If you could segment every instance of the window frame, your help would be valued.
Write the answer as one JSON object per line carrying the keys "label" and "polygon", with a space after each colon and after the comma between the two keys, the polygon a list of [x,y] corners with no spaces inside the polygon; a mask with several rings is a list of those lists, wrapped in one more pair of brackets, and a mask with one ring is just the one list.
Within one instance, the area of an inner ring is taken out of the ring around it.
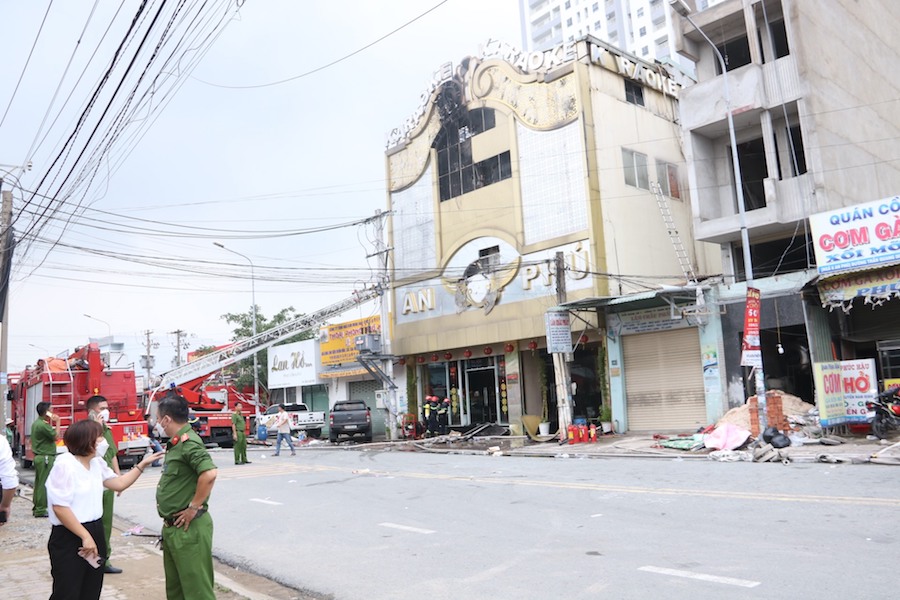
{"label": "window frame", "polygon": [[[680,171],[677,164],[656,159],[656,171],[657,181],[663,194],[673,199],[682,200],[682,196],[680,186]],[[674,184],[674,194],[673,191],[673,182]]]}
{"label": "window frame", "polygon": [[644,107],[646,106],[643,93],[643,87],[640,83],[627,79],[623,79],[625,92],[625,101],[634,105]]}
{"label": "window frame", "polygon": [[[623,163],[623,172],[626,185],[640,189],[650,190],[649,177],[649,166],[648,155],[624,147],[621,148]],[[642,160],[638,160],[639,156]]]}

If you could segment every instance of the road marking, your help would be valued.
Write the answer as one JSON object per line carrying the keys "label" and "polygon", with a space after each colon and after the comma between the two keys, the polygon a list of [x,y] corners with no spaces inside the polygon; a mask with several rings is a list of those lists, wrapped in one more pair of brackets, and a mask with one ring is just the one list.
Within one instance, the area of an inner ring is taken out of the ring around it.
{"label": "road marking", "polygon": [[269,505],[283,505],[283,503],[269,500],[265,499],[255,498],[251,498],[250,501],[256,502]]}
{"label": "road marking", "polygon": [[[418,472],[390,471],[371,469],[368,474],[377,477],[432,480],[514,486],[656,496],[671,496],[698,497],[718,499],[794,503],[815,503],[896,508],[900,506],[900,498],[852,496],[835,496],[716,490],[691,488],[656,488],[584,482],[567,482],[542,479],[512,479]],[[270,476],[307,473],[344,473],[351,474],[359,469],[342,467],[291,463],[287,464],[254,465],[249,469],[224,469],[219,471],[217,481],[227,480],[248,479]],[[144,489],[156,486],[157,479],[153,477],[134,484],[131,489]]]}
{"label": "road marking", "polygon": [[592,518],[602,517],[604,515],[601,513],[596,513],[589,516]]}
{"label": "road marking", "polygon": [[432,534],[437,532],[433,530],[419,528],[392,523],[385,522],[383,523],[379,523],[379,526],[387,527],[415,533],[428,534]]}
{"label": "road marking", "polygon": [[666,575],[686,578],[741,587],[752,588],[761,584],[761,582],[734,578],[725,577],[680,570],[650,566],[639,567],[638,570],[662,575]]}

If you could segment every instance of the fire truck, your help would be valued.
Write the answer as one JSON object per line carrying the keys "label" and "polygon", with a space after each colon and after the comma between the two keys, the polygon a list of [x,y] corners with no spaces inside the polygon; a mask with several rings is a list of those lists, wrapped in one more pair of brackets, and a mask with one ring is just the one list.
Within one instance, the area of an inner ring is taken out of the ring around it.
{"label": "fire truck", "polygon": [[[76,349],[68,358],[43,358],[38,360],[36,366],[27,368],[10,380],[9,398],[14,426],[14,444],[25,468],[31,467],[34,457],[30,442],[31,426],[37,417],[36,408],[39,402],[51,403],[50,411],[60,416],[61,430],[73,423],[88,417],[86,402],[91,396],[102,395],[108,400],[110,415],[109,426],[118,449],[119,466],[128,466],[137,462],[147,453],[149,447],[148,428],[139,399],[133,367],[118,366],[123,353],[111,350],[102,353],[98,344],[93,342]],[[58,440],[58,452],[65,451],[62,441]]]}
{"label": "fire truck", "polygon": [[[213,385],[214,374],[281,341],[306,332],[315,331],[327,324],[328,320],[381,294],[381,289],[376,287],[363,290],[348,298],[315,312],[274,327],[249,338],[237,341],[169,371],[161,376],[160,385],[151,392],[146,417],[151,426],[155,426],[158,400],[171,390],[179,392],[188,402],[191,412],[196,418],[195,429],[205,443],[216,443],[224,447],[230,447],[233,443],[231,429],[231,408],[237,400],[249,407],[258,415],[259,405],[246,395],[226,386],[224,390]],[[246,420],[249,433],[250,419]]]}

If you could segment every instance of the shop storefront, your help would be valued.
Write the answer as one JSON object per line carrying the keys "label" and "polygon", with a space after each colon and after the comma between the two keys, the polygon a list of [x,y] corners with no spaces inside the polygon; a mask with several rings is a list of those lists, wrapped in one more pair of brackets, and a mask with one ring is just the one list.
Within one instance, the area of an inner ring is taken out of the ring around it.
{"label": "shop storefront", "polygon": [[622,312],[612,312],[607,315],[607,326],[612,338],[610,342],[610,375],[615,389],[620,390],[624,401],[627,429],[631,431],[694,430],[707,424],[707,411],[704,369],[715,365],[704,364],[700,335],[696,322],[682,316],[678,310],[670,306]]}
{"label": "shop storefront", "polygon": [[[840,394],[866,396],[900,382],[900,276],[900,195],[810,216],[819,280],[815,283],[818,293],[811,298],[829,311],[826,319],[820,318],[817,329],[821,337],[829,336],[831,353],[820,352],[814,364],[820,379],[830,369],[841,374]],[[846,401],[835,404],[835,392],[824,385],[817,385],[816,395],[821,409],[830,402],[846,409],[831,415],[833,424],[864,422],[864,409],[859,402]],[[846,375],[847,369],[855,369],[863,375]]]}

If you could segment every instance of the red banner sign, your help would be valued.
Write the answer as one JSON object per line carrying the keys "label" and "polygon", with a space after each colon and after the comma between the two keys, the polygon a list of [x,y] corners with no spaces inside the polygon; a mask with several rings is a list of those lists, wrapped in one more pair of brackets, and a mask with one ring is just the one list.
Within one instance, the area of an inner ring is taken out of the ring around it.
{"label": "red banner sign", "polygon": [[742,344],[741,365],[760,368],[762,367],[762,358],[760,346],[760,313],[761,299],[760,290],[753,288],[747,288],[744,328],[744,332]]}

